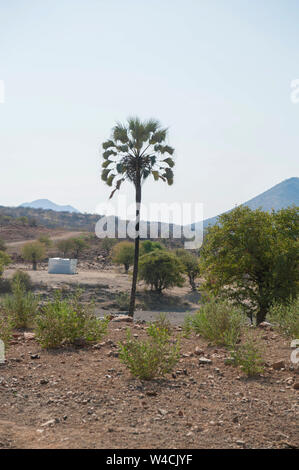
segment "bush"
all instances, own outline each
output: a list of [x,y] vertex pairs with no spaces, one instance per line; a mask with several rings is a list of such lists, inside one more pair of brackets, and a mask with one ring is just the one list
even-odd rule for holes
[[240,339],[243,328],[245,322],[244,317],[240,311],[225,301],[219,302],[213,299],[206,303],[205,303],[195,315],[186,317],[184,325],[184,331],[187,335],[192,331],[201,335],[215,344],[229,346],[233,347]]
[[134,243],[123,241],[114,246],[112,252],[112,261],[117,264],[123,264],[125,269],[126,274],[127,273],[129,269],[129,267],[133,264],[134,260]]
[[3,308],[6,314],[11,317],[13,324],[14,328],[27,328],[33,325],[32,324],[38,309],[39,299],[34,294],[30,292],[26,292],[25,288],[21,281],[17,279],[12,286],[12,294],[8,295],[4,298],[3,304]]
[[31,279],[29,274],[21,270],[17,270],[14,274],[11,280],[11,285],[13,286],[16,282],[20,282],[24,287],[26,291],[28,291],[32,289],[32,284]]
[[288,337],[295,339],[299,338],[299,296],[293,301],[291,301],[287,304],[275,304],[270,310],[268,317],[269,321],[274,324],[277,329],[283,334]]
[[150,380],[156,377],[163,377],[172,370],[179,360],[180,356],[180,343],[177,339],[175,343],[170,343],[170,336],[167,328],[159,328],[156,324],[151,323],[147,331],[149,339],[145,340],[141,340],[133,339],[130,329],[127,330],[127,338],[126,342],[120,344],[120,359],[128,368],[133,376],[145,380]]
[[184,279],[182,275],[184,271],[184,267],[178,258],[173,254],[163,250],[155,250],[147,254],[141,256],[139,264],[139,278],[144,280],[146,284],[150,285],[152,289],[154,289],[160,293],[165,289],[175,286],[181,287],[184,283]]
[[37,263],[45,258],[45,249],[44,245],[38,242],[34,242],[32,243],[27,243],[23,248],[21,253],[24,260],[32,263],[32,266],[33,270],[37,270]]
[[188,277],[189,282],[192,289],[192,290],[196,290],[196,286],[195,281],[198,276],[199,276],[200,272],[199,262],[199,258],[193,254],[188,250],[186,250],[182,248],[176,250],[176,254],[180,259],[185,268],[185,271]]
[[161,243],[157,241],[146,240],[140,243],[140,256],[151,252],[157,249],[158,250],[163,250],[164,248],[164,247]]
[[248,336],[245,342],[235,347],[235,349],[231,351],[231,355],[233,359],[235,365],[240,366],[241,370],[248,376],[254,376],[259,374],[263,372],[264,368],[263,364],[264,362],[262,358],[261,347],[251,336]]
[[43,348],[57,348],[65,345],[93,343],[99,341],[107,332],[109,318],[101,319],[97,318],[91,310],[91,305],[85,305],[80,302],[80,292],[77,292],[73,297],[63,300],[61,298],[61,294],[56,294],[55,299],[45,305],[36,319],[36,336],[37,340]]
[[4,343],[5,347],[7,348],[9,347],[9,343],[12,337],[13,324],[12,323],[11,317],[5,314],[4,312],[0,311],[0,338]]

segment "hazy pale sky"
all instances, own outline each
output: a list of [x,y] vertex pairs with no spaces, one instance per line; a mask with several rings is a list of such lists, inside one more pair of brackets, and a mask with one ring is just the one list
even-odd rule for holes
[[[94,211],[98,204],[107,200],[110,191],[100,179],[100,146],[109,136],[114,123],[131,115],[158,118],[162,124],[169,127],[169,143],[176,148],[175,184],[171,187],[148,180],[143,187],[144,202],[204,202],[204,218],[213,216],[249,199],[287,178],[298,175],[299,123],[299,105],[291,102],[291,81],[299,78],[299,0],[10,0],[0,0],[0,79],[5,81],[5,103],[0,105],[0,154],[1,164],[0,205],[14,205],[40,198],[48,198],[59,204],[71,204],[83,211]],[[127,184],[122,188],[132,201],[133,187]]]

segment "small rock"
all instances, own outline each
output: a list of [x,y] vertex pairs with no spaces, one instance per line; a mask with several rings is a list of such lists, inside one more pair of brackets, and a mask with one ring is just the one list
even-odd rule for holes
[[279,370],[285,368],[285,364],[284,361],[279,361],[277,362],[276,362],[272,364],[272,368],[275,370]]
[[199,356],[203,354],[204,352],[201,348],[197,346],[194,351],[195,356],[196,355],[200,355]]
[[39,354],[31,354],[30,358],[31,356],[31,359],[39,359],[40,358]]
[[133,318],[130,316],[126,315],[123,315],[115,317],[110,321],[113,322],[133,322]]
[[299,382],[296,382],[293,386],[293,387],[295,390],[299,390]]
[[26,341],[35,339],[35,333],[25,332],[24,333],[24,338]]
[[45,385],[49,383],[49,380],[45,379],[41,379],[40,382],[41,385]]
[[148,391],[146,391],[146,395],[149,396],[157,396],[157,392],[150,390]]
[[159,414],[162,414],[160,415],[164,416],[169,412],[166,410],[162,409],[158,409]]
[[212,360],[209,359],[203,356],[199,358],[199,364],[201,364],[208,365],[212,363]]

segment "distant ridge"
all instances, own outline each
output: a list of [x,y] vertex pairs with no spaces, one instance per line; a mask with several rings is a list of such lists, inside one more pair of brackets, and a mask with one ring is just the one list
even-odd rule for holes
[[[253,210],[259,208],[265,211],[278,210],[294,205],[299,206],[299,177],[293,177],[288,179],[287,179],[269,189],[257,196],[242,204],[248,206]],[[205,229],[209,225],[214,225],[217,221],[218,216],[216,216],[211,218],[204,220],[203,225]],[[194,230],[194,226],[200,227],[200,223],[196,223],[191,225]]]
[[51,210],[59,212],[72,212],[79,213],[79,210],[69,205],[58,205],[47,199],[39,199],[34,201],[21,204],[19,207],[39,209],[47,210]]

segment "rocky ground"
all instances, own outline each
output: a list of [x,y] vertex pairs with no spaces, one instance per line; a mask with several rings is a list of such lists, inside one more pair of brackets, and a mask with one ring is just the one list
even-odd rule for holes
[[[182,355],[174,373],[161,380],[147,382],[133,379],[118,358],[118,341],[125,338],[125,331],[128,325],[139,338],[143,337],[145,325],[112,321],[107,336],[98,347],[64,349],[53,352],[42,350],[31,335],[17,332],[7,355],[7,362],[0,366],[0,448],[153,448],[201,448],[249,448],[293,448],[299,446],[298,412],[299,408],[299,375],[290,359],[290,344],[270,329],[259,330],[265,349],[266,368],[261,376],[251,379],[245,378],[240,369],[224,364],[228,353],[225,349],[208,345],[207,341],[195,336],[182,340]],[[202,361],[202,356],[211,361]]]

